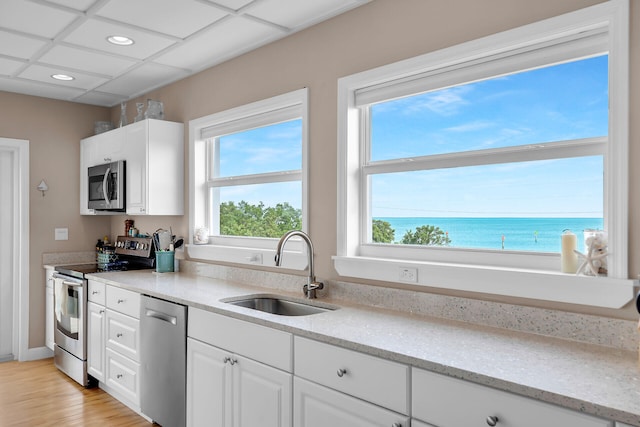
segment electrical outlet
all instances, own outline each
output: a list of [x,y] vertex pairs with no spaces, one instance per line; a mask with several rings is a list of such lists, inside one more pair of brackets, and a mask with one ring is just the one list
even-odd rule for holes
[[255,264],[262,265],[263,263],[263,257],[261,253],[253,253],[248,259],[249,263],[251,264]]
[[413,268],[401,267],[399,269],[399,280],[403,282],[406,282],[417,283],[417,268]]

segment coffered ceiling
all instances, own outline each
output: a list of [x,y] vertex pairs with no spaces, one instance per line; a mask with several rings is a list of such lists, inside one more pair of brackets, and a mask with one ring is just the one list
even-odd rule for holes
[[[359,6],[371,0],[0,0],[0,90],[103,106],[112,106],[220,63]],[[106,40],[110,36],[126,36],[133,40],[133,44],[126,46],[113,45]],[[70,76],[72,80],[54,80],[53,75]]]

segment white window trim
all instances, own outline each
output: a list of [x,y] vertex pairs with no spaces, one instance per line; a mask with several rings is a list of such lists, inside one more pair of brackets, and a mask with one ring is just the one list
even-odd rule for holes
[[[406,268],[416,269],[416,280],[407,283],[415,285],[612,308],[620,308],[632,299],[634,281],[628,279],[628,173],[629,5],[628,0],[612,0],[607,2],[525,26],[339,79],[338,84],[338,196],[337,255],[333,257],[335,268],[341,276],[401,283],[400,272]],[[356,104],[356,91],[401,78],[410,81],[412,77],[445,65],[450,67],[484,57],[496,56],[507,50],[594,30],[605,27],[609,32],[608,45],[610,68],[609,94],[610,98],[609,141],[605,163],[605,225],[610,237],[609,277],[591,277],[570,275],[559,273],[559,255],[555,266],[542,271],[517,267],[487,265],[481,251],[464,251],[476,261],[472,263],[451,262],[451,257],[437,258],[426,261],[404,256],[393,259],[379,255],[374,245],[362,245],[366,231],[360,225],[364,207],[360,191],[361,151],[359,137],[360,112]],[[513,254],[516,260],[523,255]]]
[[[235,236],[212,236],[209,240],[209,244],[197,245],[193,243],[193,232],[199,227],[205,226],[209,215],[207,197],[209,185],[207,181],[209,172],[206,167],[207,143],[208,131],[213,127],[227,126],[232,129],[234,121],[245,120],[254,116],[258,119],[255,123],[269,124],[259,122],[261,115],[269,114],[271,118],[280,111],[297,106],[302,110],[302,171],[291,175],[289,171],[267,174],[277,181],[285,179],[300,179],[302,184],[302,229],[306,232],[308,221],[308,88],[295,91],[209,115],[189,121],[189,189],[190,203],[189,226],[192,233],[189,237],[189,243],[186,247],[188,256],[192,259],[243,264],[275,266],[274,258],[278,239],[272,238],[239,237]],[[295,269],[306,269],[306,258],[303,245],[299,242],[293,241],[287,244],[286,254],[283,258],[283,267]],[[251,176],[235,179],[238,184],[253,183]]]

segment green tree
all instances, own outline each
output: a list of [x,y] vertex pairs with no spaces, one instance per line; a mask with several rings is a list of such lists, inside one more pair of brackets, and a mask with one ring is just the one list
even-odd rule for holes
[[232,201],[226,202],[220,204],[220,235],[267,237],[280,237],[289,230],[296,229],[300,229],[302,225],[302,217],[300,209],[296,209],[286,202],[277,204],[275,207],[265,207],[261,201],[258,205],[253,205],[245,201],[241,201],[237,204]]
[[408,230],[403,237],[401,243],[406,244],[428,245],[433,246],[447,246],[452,242],[446,233],[438,227],[430,225],[418,226],[415,232]]
[[390,223],[386,221],[374,219],[372,223],[372,234],[373,242],[380,243],[392,243],[395,239],[395,230],[392,228]]

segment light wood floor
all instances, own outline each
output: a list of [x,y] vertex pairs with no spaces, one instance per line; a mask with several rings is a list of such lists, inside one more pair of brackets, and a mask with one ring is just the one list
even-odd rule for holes
[[0,363],[0,427],[17,426],[98,426],[103,427],[116,426],[135,427],[140,426],[149,427],[153,425],[97,387],[85,389],[54,367],[52,358],[26,362],[13,361]]

